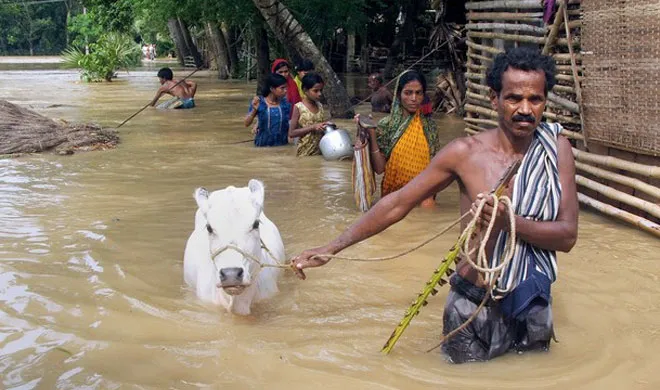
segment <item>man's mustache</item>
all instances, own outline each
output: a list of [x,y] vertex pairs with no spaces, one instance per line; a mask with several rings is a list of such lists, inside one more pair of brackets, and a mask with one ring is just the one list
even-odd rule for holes
[[529,122],[534,123],[535,121],[535,117],[531,115],[515,115],[512,117],[512,121],[515,122]]

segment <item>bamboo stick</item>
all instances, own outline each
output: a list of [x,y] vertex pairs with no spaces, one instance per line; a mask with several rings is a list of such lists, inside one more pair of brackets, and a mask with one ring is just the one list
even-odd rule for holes
[[554,45],[562,23],[564,17],[563,10],[566,6],[563,0],[560,4],[558,12],[555,14],[555,18],[552,26],[549,33],[541,53],[546,54],[546,55],[550,53]]
[[466,10],[481,10],[485,9],[506,8],[529,9],[542,9],[541,1],[537,0],[495,0],[493,1],[469,2],[468,1],[465,5]]
[[[571,55],[568,53],[555,53],[551,55],[553,56],[553,58],[557,61],[566,62],[570,62],[571,60]],[[577,61],[582,61],[582,55],[578,53],[576,53],[575,57]]]
[[[571,65],[560,65],[558,64],[554,67],[556,67],[557,71],[567,72],[571,72],[572,70],[572,69]],[[583,72],[583,68],[579,68],[580,73],[581,72]]]
[[467,15],[467,21],[478,20],[495,20],[518,21],[522,21],[533,22],[537,21],[542,20],[543,16],[543,12],[535,13],[523,13],[501,12],[478,12],[470,11]]
[[564,128],[563,127],[560,133],[560,134],[570,139],[579,140],[584,142],[584,136],[578,132],[571,131]]
[[559,96],[552,92],[548,92],[548,100],[569,111],[578,114],[581,112],[580,107],[578,104],[568,99]]
[[[579,117],[580,117],[581,127],[584,137],[584,145],[588,150],[588,135],[587,130],[584,125],[583,104],[581,89],[581,78],[578,76],[577,65],[574,52],[572,46],[570,42],[572,39],[570,29],[568,23],[564,23],[567,38],[569,41],[568,49],[571,56],[571,61],[572,73],[574,78],[574,82],[577,102],[580,108]],[[563,8],[564,18],[568,21],[568,16],[566,7]]]
[[466,93],[467,97],[477,100],[485,102],[489,104],[490,104],[490,98],[486,96],[478,94],[473,92],[467,91]]
[[[579,28],[582,28],[583,23],[582,20],[578,19],[576,20],[569,21],[568,26],[569,29],[571,30]],[[568,9],[567,12],[569,12]],[[566,15],[565,16],[566,18]]]
[[558,85],[558,84],[554,86],[552,90],[555,92],[573,93],[574,95],[575,91],[574,87],[562,85]]
[[[500,39],[509,41],[529,43],[543,44],[548,40],[544,37],[541,37],[525,35],[507,34],[503,33],[491,32],[485,32],[471,31],[467,34],[469,38],[492,39]],[[558,45],[568,46],[569,41],[565,38],[555,38],[555,44]],[[574,41],[572,43],[575,47],[580,45],[579,41]]]
[[466,65],[468,68],[473,69],[479,71],[484,71],[488,69],[488,67],[484,65],[479,65],[470,63]]
[[527,24],[520,24],[498,23],[469,23],[465,26],[467,30],[502,30],[506,31],[527,32],[535,33],[543,35],[545,34],[547,29],[542,27],[539,27]]
[[468,60],[475,59],[477,59],[483,62],[487,62],[490,63],[494,60],[492,58],[468,52]]
[[469,40],[466,41],[467,46],[480,51],[494,54],[498,54],[503,52],[504,51],[493,47],[492,47],[475,43]]
[[578,193],[578,198],[579,202],[595,209],[605,214],[631,224],[660,238],[660,225],[657,224],[646,219],[604,203],[598,201],[581,193]]
[[[468,40],[466,42],[467,46],[473,49],[494,54],[498,54],[503,52],[503,50],[498,49],[494,47],[489,46],[475,43],[475,42]],[[571,58],[570,54],[566,53],[555,53],[551,56],[557,61],[566,62],[570,62]],[[577,61],[582,61],[582,54],[576,53],[575,57]]]
[[626,204],[648,213],[659,219],[660,217],[660,206],[656,204],[644,200],[615,189],[577,174],[575,178],[577,184],[597,192],[609,198]]
[[475,124],[479,124],[497,127],[499,125],[497,121],[489,120],[490,119],[472,118],[464,118],[465,121],[471,123]]
[[466,127],[479,132],[488,130],[489,129],[480,126],[467,123],[465,125]]
[[507,34],[503,33],[485,32],[477,32],[471,31],[467,34],[469,38],[494,39],[501,39],[510,41],[530,43],[542,44],[546,41],[546,37],[539,37],[524,35]]
[[609,168],[620,169],[646,177],[653,178],[660,178],[660,167],[656,166],[651,166],[632,162],[609,156],[605,156],[583,151],[573,148],[573,154],[576,160],[584,162],[597,164],[605,166]]
[[482,91],[489,93],[490,91],[490,87],[472,82],[468,80],[466,84],[469,87]]
[[603,179],[625,185],[638,191],[640,191],[657,199],[660,199],[660,188],[654,186],[637,179],[629,177],[580,162],[576,160],[575,165],[578,170],[579,170],[597,177]]
[[[556,79],[560,81],[569,82],[575,82],[575,78],[571,75],[560,74],[560,73],[555,75]],[[578,76],[580,81],[582,81],[582,77],[580,77]]]
[[467,78],[471,78],[481,80],[486,78],[486,76],[484,73],[480,73],[466,72],[465,74]]

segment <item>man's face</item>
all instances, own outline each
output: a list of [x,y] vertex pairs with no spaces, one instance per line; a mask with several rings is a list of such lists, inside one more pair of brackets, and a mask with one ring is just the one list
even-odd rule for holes
[[165,84],[165,83],[167,80],[161,77],[159,77],[159,81],[161,85]]
[[303,70],[299,71],[298,72],[299,79],[301,79],[310,72],[308,71],[301,71]]
[[498,112],[499,122],[503,130],[511,132],[513,136],[523,138],[531,136],[541,121],[546,102],[545,89],[545,74],[542,70],[526,71],[509,67],[502,75],[502,89],[498,97],[495,91],[491,91],[491,99],[492,107]]
[[278,74],[281,75],[286,78],[290,77],[289,76],[289,70],[288,66],[283,66],[276,70],[277,75]]

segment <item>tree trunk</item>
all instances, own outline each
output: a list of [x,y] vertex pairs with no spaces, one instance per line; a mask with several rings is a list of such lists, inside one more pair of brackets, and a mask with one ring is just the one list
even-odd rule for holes
[[218,72],[218,78],[225,81],[229,76],[229,60],[227,50],[226,42],[223,34],[220,30],[216,22],[206,22],[206,31],[210,44],[210,46]]
[[385,78],[391,78],[393,74],[395,64],[405,42],[412,38],[414,32],[415,22],[419,13],[426,2],[418,0],[412,0],[407,2],[403,9],[404,15],[404,22],[397,34],[391,46],[387,61],[383,73]]
[[227,28],[223,26],[223,33],[225,36],[228,48],[229,60],[229,64],[230,74],[235,77],[238,70],[239,63],[238,52],[238,36],[239,38],[238,28],[234,27]]
[[347,34],[346,57],[346,72],[352,72],[355,56],[356,50],[355,43],[356,37],[354,33]]
[[257,68],[257,94],[259,94],[265,82],[266,78],[270,73],[270,63],[269,54],[268,33],[263,23],[264,22],[253,23],[253,35],[256,46]]
[[196,67],[198,68],[202,66],[202,61],[201,56],[197,47],[192,39],[188,28],[186,24],[178,17],[178,21],[186,47],[188,55],[192,56]]
[[325,81],[325,94],[332,117],[352,117],[353,113],[347,92],[336,74],[318,48],[284,4],[277,0],[252,0],[274,33],[281,42],[288,42],[303,57],[313,61],[317,72],[321,73]]
[[185,42],[182,35],[179,24],[177,19],[168,19],[168,29],[170,33],[171,37],[174,42],[175,49],[178,61],[180,65],[184,65],[185,56],[187,52]]

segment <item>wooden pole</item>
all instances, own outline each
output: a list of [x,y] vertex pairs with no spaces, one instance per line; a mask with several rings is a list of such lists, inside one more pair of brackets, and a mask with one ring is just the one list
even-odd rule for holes
[[[571,66],[574,79],[574,83],[577,102],[580,109],[579,113],[581,125],[582,134],[584,135],[584,146],[588,151],[588,134],[587,130],[584,125],[583,104],[580,81],[578,74],[577,65],[574,52],[572,46],[570,42],[572,39],[570,29],[568,23],[564,23],[567,38],[569,41],[568,49],[571,56]],[[568,21],[567,7],[563,7],[564,19]]]
[[501,12],[478,12],[470,11],[467,15],[468,21],[485,20],[525,21],[528,22],[535,22],[543,19],[543,13],[523,13]]
[[529,32],[544,35],[547,29],[542,27],[537,27],[532,25],[526,24],[493,23],[469,23],[465,26],[467,30],[500,30],[520,32]]
[[581,193],[578,193],[578,198],[579,202],[595,209],[605,214],[633,225],[658,237],[660,237],[660,225],[657,224],[646,219],[604,203],[598,201]]
[[487,9],[506,8],[529,9],[542,9],[542,3],[538,0],[496,0],[493,1],[467,2],[465,6],[466,10],[480,10]]
[[[483,32],[471,31],[467,34],[469,38],[492,39],[499,39],[517,42],[544,44],[547,42],[547,38],[534,36],[510,34],[490,32]],[[564,38],[555,38],[555,44],[567,46],[569,42]],[[579,41],[574,41],[576,42],[572,42],[573,45],[579,45]]]
[[582,162],[576,161],[575,164],[576,168],[581,171],[592,175],[599,178],[625,185],[634,189],[645,193],[657,199],[660,199],[660,188],[654,186],[637,179],[629,177],[616,173],[592,166]]
[[640,175],[645,177],[658,179],[660,176],[660,167],[656,166],[652,166],[631,162],[610,156],[599,155],[583,151],[573,148],[573,154],[576,160],[584,162],[597,164],[605,166],[609,168],[620,169]]
[[566,6],[565,2],[561,1],[558,12],[555,15],[555,19],[544,45],[542,53],[547,55],[550,54],[551,50],[554,45],[562,23],[564,16],[563,10]]
[[587,178],[580,175],[576,175],[576,183],[584,187],[595,191],[609,198],[626,204],[648,213],[659,219],[660,217],[660,206],[656,204],[644,200],[607,186]]

